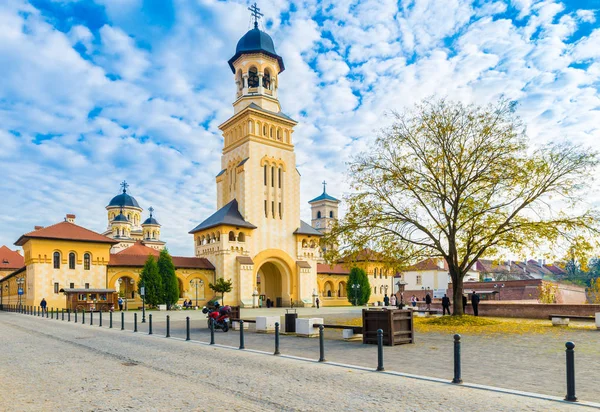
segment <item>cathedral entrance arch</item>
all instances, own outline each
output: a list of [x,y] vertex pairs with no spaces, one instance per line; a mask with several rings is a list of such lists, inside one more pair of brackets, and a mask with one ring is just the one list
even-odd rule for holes
[[256,279],[257,283],[257,289],[263,301],[263,307],[266,306],[267,299],[271,301],[273,306],[281,307],[290,305],[292,299],[291,276],[291,271],[287,265],[283,261],[276,259],[269,259],[260,266],[258,270]]

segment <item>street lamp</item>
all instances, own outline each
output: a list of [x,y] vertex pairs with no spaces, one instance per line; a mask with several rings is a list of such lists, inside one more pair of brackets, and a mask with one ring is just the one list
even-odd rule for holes
[[405,282],[401,277],[400,279],[396,284],[400,293],[400,308],[403,308],[404,304],[403,299],[403,295],[405,288],[405,286],[409,283]]
[[355,306],[357,306],[357,296],[360,289],[360,284],[352,284],[351,287],[353,291],[354,296]]
[[142,319],[141,323],[146,323],[145,314],[145,287],[143,283],[143,281],[140,285],[140,294],[142,298],[142,304],[143,302],[142,311]]
[[193,287],[195,287],[196,299],[195,297],[196,303],[195,307],[198,308],[198,287],[201,285],[203,285],[203,281],[199,279],[195,278],[191,280],[190,281],[190,285]]
[[22,303],[22,296],[24,292],[23,289],[22,285],[24,284],[24,278],[20,277],[22,278],[17,278],[16,282],[18,285],[18,302],[19,308],[21,307]]

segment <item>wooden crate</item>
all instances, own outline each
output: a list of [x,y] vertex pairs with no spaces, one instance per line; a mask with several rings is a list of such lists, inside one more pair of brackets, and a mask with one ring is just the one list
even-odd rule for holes
[[363,344],[377,344],[377,330],[382,328],[383,334],[383,344],[387,346],[414,343],[414,335],[413,310],[404,310],[394,309],[390,310],[383,308],[381,309],[375,308],[373,309],[363,309]]

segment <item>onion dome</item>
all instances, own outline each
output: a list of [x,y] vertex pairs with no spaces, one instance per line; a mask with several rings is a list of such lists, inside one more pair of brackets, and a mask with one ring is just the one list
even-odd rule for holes
[[283,59],[276,52],[272,38],[266,33],[259,29],[256,22],[254,28],[248,31],[238,42],[235,55],[228,61],[233,73],[236,73],[233,64],[242,54],[263,53],[277,60],[280,68],[280,72],[285,70]]
[[159,222],[153,217],[153,211],[154,211],[153,207],[149,207],[150,215],[143,223],[142,226],[151,225],[160,226]]
[[117,206],[118,207],[130,207],[141,208],[137,201],[134,197],[127,194],[127,190],[128,184],[124,181],[121,185],[123,189],[122,193],[114,197],[110,202],[107,207]]

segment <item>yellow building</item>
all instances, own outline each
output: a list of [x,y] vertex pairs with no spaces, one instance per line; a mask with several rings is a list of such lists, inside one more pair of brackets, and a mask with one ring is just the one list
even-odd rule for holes
[[235,55],[228,61],[237,87],[233,108],[233,116],[220,125],[224,139],[220,172],[216,175],[217,193],[217,211],[193,229],[196,256],[206,258],[215,266],[217,276],[233,280],[233,290],[225,299],[227,303],[250,307],[257,305],[257,297],[269,298],[279,306],[289,306],[292,302],[300,306],[312,306],[317,288],[317,263],[320,259],[319,238],[323,235],[307,223],[300,221],[300,175],[297,170],[292,134],[296,122],[282,112],[278,98],[279,77],[284,68],[283,60],[275,51],[272,39],[256,25],[238,41]]

